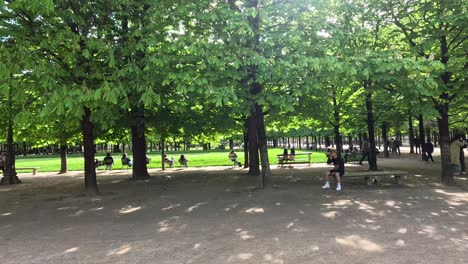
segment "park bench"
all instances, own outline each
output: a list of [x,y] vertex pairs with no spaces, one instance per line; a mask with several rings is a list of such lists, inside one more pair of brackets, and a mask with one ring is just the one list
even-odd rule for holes
[[15,168],[16,171],[23,170],[31,170],[33,175],[35,175],[37,171],[38,171],[40,167],[22,167],[18,168],[19,167]]
[[367,186],[372,185],[372,181],[376,180],[376,177],[385,177],[389,176],[393,177],[394,181],[395,184],[399,184],[401,181],[402,177],[406,177],[409,173],[405,171],[349,171],[351,172],[346,172],[344,176],[343,175],[344,179],[354,177],[363,177]]
[[311,161],[311,156],[312,152],[303,152],[301,153],[295,153],[294,155],[294,159],[290,159],[290,155],[279,154],[277,155],[278,159],[278,166],[280,167],[284,167],[284,165],[299,164],[308,164],[310,167]]

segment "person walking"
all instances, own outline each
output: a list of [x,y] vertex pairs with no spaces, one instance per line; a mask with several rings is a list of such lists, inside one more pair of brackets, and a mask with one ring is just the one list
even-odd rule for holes
[[415,150],[415,154],[419,154],[423,153],[421,151],[421,143],[419,139],[420,138],[415,137],[414,140]]
[[366,139],[362,142],[362,146],[361,155],[362,155],[361,159],[359,163],[360,165],[364,165],[362,163],[365,158],[367,157],[369,160],[369,149],[370,151],[369,143],[367,139]]
[[431,138],[428,138],[426,143],[425,143],[423,148],[426,154],[426,156],[425,161],[429,161],[430,158],[433,163],[434,161],[432,154],[434,150],[434,146],[430,139]]
[[334,176],[336,180],[337,184],[336,187],[336,191],[341,191],[342,188],[341,183],[341,179],[345,173],[344,162],[341,158],[340,153],[334,150],[333,150],[327,160],[327,164],[332,164],[334,165],[333,169],[328,171],[325,176],[325,183],[322,187],[322,189],[326,189],[330,188],[330,176]]

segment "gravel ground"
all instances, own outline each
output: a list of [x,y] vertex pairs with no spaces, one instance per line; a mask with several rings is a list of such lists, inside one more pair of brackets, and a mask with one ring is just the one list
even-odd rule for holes
[[[379,168],[405,170],[411,173],[400,185],[395,185],[390,177],[382,178],[373,186],[366,186],[361,178],[344,178],[342,192],[320,189],[326,165],[317,164],[310,167],[302,165],[283,169],[272,166],[271,187],[261,190],[255,188],[256,178],[245,175],[247,170],[225,167],[151,170],[151,179],[144,182],[129,182],[130,171],[99,172],[98,178],[101,195],[92,199],[83,195],[83,172],[73,172],[63,175],[40,173],[34,176],[29,173],[19,174],[22,184],[13,186],[0,186],[0,262],[4,264],[20,263],[24,264],[41,263],[54,264],[77,263],[148,263],[167,264],[192,263],[209,264],[232,263],[406,263],[468,263],[468,182],[466,177],[457,178],[457,186],[444,186],[440,184],[440,158],[436,154],[434,163],[426,163],[403,147],[401,156],[378,160]],[[347,170],[364,170],[367,166],[347,164]]]

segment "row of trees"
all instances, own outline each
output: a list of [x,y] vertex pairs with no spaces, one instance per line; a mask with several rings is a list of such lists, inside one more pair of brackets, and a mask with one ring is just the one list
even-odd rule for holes
[[[20,140],[35,138],[38,144],[54,142],[66,149],[66,144],[79,139],[84,147],[86,191],[90,194],[98,193],[94,163],[94,146],[96,140],[117,141],[129,136],[135,161],[131,178],[136,180],[149,178],[144,158],[149,137],[155,137],[164,144],[168,136],[191,140],[212,137],[217,133],[242,135],[245,143],[250,175],[259,175],[259,186],[264,186],[269,174],[266,138],[266,126],[272,131],[333,128],[335,141],[340,142],[342,135],[365,133],[369,136],[371,149],[375,149],[374,132],[377,124],[386,132],[389,127],[400,128],[407,122],[412,129],[414,116],[421,121],[437,118],[442,154],[442,182],[449,184],[454,182],[447,170],[449,129],[466,121],[466,79],[467,57],[466,6],[463,0],[416,1],[338,0],[295,0],[291,1],[261,0],[140,1],[132,0],[98,1],[66,0],[5,0],[0,7],[0,58],[2,123],[9,148],[4,182],[14,183],[18,181],[14,173],[13,134]],[[378,169],[374,152],[370,158],[370,169]]]

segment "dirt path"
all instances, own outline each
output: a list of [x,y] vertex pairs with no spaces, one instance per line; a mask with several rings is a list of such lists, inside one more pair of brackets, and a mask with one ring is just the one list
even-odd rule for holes
[[[379,159],[380,168],[406,170],[412,175],[401,185],[394,185],[391,179],[382,179],[375,185],[366,187],[361,179],[345,179],[342,192],[320,190],[321,178],[326,167],[322,164],[311,167],[298,166],[292,169],[273,168],[272,187],[262,190],[255,190],[256,179],[245,175],[245,170],[224,167],[176,169],[163,172],[156,170],[151,171],[152,178],[145,182],[128,182],[130,171],[101,172],[98,177],[101,196],[92,199],[82,196],[82,173],[72,173],[61,176],[43,173],[33,176],[26,174],[20,175],[24,183],[16,186],[0,186],[0,262],[4,264],[20,263],[24,264],[37,263],[59,264],[70,263],[197,263],[204,264],[239,263],[465,263],[468,258],[468,186],[466,178],[457,178],[458,186],[448,187],[440,185],[440,162],[426,163],[408,153],[399,158]],[[363,170],[360,166],[348,164],[346,170]]]

